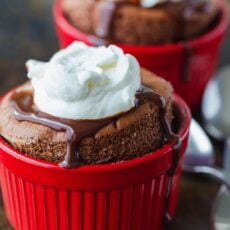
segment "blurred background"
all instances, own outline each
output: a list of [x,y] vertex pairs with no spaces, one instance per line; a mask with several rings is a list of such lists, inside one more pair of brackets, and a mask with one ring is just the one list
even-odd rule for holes
[[[58,43],[53,26],[52,9],[52,0],[0,0],[0,80],[1,78],[0,87],[0,92],[1,94],[13,86],[25,81],[26,77],[26,74],[24,66],[25,61],[32,58],[46,61],[58,48]],[[230,34],[229,32],[221,51],[221,55],[219,63],[219,67],[229,64],[230,60]]]
[[[52,0],[0,0],[0,95],[13,87],[27,80],[25,68],[25,61],[31,58],[46,61],[58,48],[58,43],[54,30],[52,14]],[[167,229],[194,229],[198,230],[210,229],[210,212],[214,198],[219,187],[218,184],[210,180],[204,180],[186,176],[183,176],[182,180],[179,206],[176,219]],[[225,66],[230,64],[230,33],[229,32],[222,48],[218,68]],[[11,229],[5,217],[4,209],[0,208],[0,229]],[[222,144],[216,143],[216,151],[222,152]],[[0,206],[2,206],[1,201]]]
[[25,81],[26,79],[26,74],[24,64],[29,58],[33,58],[41,60],[46,60],[58,49],[58,45],[53,26],[52,13],[51,9],[52,1],[50,0],[1,0],[0,3],[0,80],[0,93],[2,93],[14,86]]

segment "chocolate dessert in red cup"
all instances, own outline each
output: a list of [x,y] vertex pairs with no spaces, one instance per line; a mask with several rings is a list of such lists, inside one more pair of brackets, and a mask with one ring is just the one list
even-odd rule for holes
[[[136,57],[142,66],[148,69],[170,81],[178,94],[183,97],[193,111],[198,110],[205,87],[210,78],[214,75],[218,59],[218,53],[228,26],[228,8],[227,3],[223,0],[217,0],[217,6],[219,9],[219,15],[215,22],[211,27],[211,29],[205,31],[198,36],[192,37],[187,40],[170,43],[150,45],[135,45],[124,43],[115,43],[125,51],[125,52],[130,53]],[[53,9],[54,20],[58,37],[60,43],[60,47],[65,47],[75,40],[82,41],[90,45],[96,45],[102,41],[97,39],[93,36],[85,33],[73,26],[65,16],[60,3],[62,0],[56,0]]]
[[[87,46],[82,43],[74,43],[70,48],[60,51],[51,58],[49,62],[43,62],[31,60],[27,63],[29,82],[12,90],[3,97],[0,103],[0,178],[2,191],[6,212],[10,222],[15,229],[23,230],[44,229],[88,229],[108,230],[115,229],[161,229],[164,223],[174,217],[177,202],[182,161],[186,149],[191,118],[190,112],[185,102],[178,96],[172,93],[172,87],[168,82],[148,71],[140,68],[135,58],[114,46],[96,48]],[[89,103],[101,93],[103,97],[96,105]],[[123,111],[127,103],[132,105],[128,111]],[[117,113],[116,109],[122,107],[123,112]],[[121,102],[116,105],[117,95]],[[83,93],[85,88],[89,90],[87,94]],[[110,116],[112,109],[116,115]],[[65,106],[69,107],[68,111],[64,110]],[[110,91],[105,90],[112,85]],[[82,107],[83,101],[87,108]],[[132,100],[126,100],[128,96]]]

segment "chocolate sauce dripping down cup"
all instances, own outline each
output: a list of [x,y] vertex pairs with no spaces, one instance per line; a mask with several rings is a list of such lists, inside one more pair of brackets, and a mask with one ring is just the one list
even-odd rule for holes
[[[67,151],[64,160],[60,164],[61,167],[68,168],[73,168],[81,165],[82,161],[80,157],[79,148],[79,143],[83,138],[94,134],[101,128],[116,120],[118,118],[110,118],[98,120],[73,120],[65,119],[54,117],[49,115],[33,109],[34,106],[33,101],[33,94],[23,93],[17,93],[12,96],[12,104],[14,108],[14,114],[17,120],[22,121],[28,121],[36,123],[47,126],[54,129],[58,131],[65,131],[65,140],[67,144]],[[164,140],[168,140],[172,143],[173,147],[172,165],[168,172],[169,180],[167,192],[165,199],[165,217],[164,215],[165,222],[169,222],[171,219],[169,212],[170,197],[172,190],[172,184],[173,176],[177,168],[181,143],[180,138],[172,132],[171,127],[166,117],[166,103],[164,98],[158,94],[148,87],[142,86],[140,90],[136,94],[136,106],[145,103],[147,101],[151,101],[158,106],[159,112],[159,116],[163,130],[165,135]]]
[[[84,138],[93,135],[101,128],[111,123],[116,121],[117,117],[103,119],[97,120],[73,120],[54,117],[40,111],[36,111],[34,108],[33,99],[33,94],[23,93],[16,93],[12,98],[15,116],[17,120],[22,121],[28,121],[44,125],[59,131],[65,131],[65,140],[67,144],[67,152],[64,160],[60,165],[66,168],[71,168],[76,167],[83,163],[80,158],[80,154],[78,149],[80,141]],[[166,105],[165,101],[163,97],[159,95],[149,88],[143,86],[136,94],[137,106],[147,101],[151,101],[157,105],[159,109],[159,115],[161,122],[165,135],[165,141],[168,140],[172,141],[175,151],[179,148],[179,142],[178,136],[174,135],[167,120],[166,115]],[[177,165],[176,153],[174,154],[174,158],[172,167],[169,174],[173,174]]]
[[158,94],[148,87],[142,86],[142,88],[138,91],[136,95],[137,101],[137,105],[141,104],[142,103],[147,100],[152,101],[158,106],[159,110],[159,117],[161,121],[161,124],[166,136],[165,139],[167,139],[171,142],[173,146],[172,165],[168,172],[169,180],[167,192],[166,197],[165,205],[164,222],[167,223],[171,221],[172,219],[169,213],[170,197],[172,190],[172,185],[173,177],[177,168],[179,157],[180,150],[181,146],[181,140],[179,136],[173,133],[170,125],[166,117],[166,103],[164,98]]

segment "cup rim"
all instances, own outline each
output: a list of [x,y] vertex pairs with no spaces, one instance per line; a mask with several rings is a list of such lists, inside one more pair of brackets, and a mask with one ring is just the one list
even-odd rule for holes
[[[83,190],[96,190],[117,188],[131,184],[137,184],[158,176],[163,175],[173,166],[173,145],[170,143],[165,144],[164,146],[157,150],[133,159],[120,162],[97,165],[86,165],[71,169],[62,168],[56,163],[41,160],[30,157],[16,150],[2,138],[0,136],[0,165],[0,169],[6,168],[8,170],[13,172],[14,174],[31,182],[59,188]],[[179,152],[178,167],[181,165],[183,153],[184,155],[191,119],[190,111],[183,99],[176,95],[174,95],[174,105],[180,120],[180,127],[177,133],[180,137],[182,142],[181,151]],[[142,174],[138,172],[142,170]]]
[[[149,160],[153,160],[159,158],[165,154],[167,154],[173,148],[172,144],[168,143],[161,148],[157,150],[143,156],[128,160],[114,163],[110,163],[98,165],[84,165],[80,167],[72,169],[66,169],[59,166],[58,163],[49,162],[44,160],[36,159],[26,155],[15,149],[9,144],[0,136],[0,149],[7,153],[12,157],[31,165],[52,169],[60,171],[78,172],[93,172],[97,171],[106,172],[110,171],[123,169],[136,166]],[[182,98],[175,94],[173,99],[175,104],[179,109],[179,115],[181,118],[181,126],[178,132],[179,135],[183,140],[186,136],[188,132],[191,119],[191,114],[189,109],[187,105]]]
[[[186,43],[193,48],[201,46],[201,45],[210,41],[223,34],[227,30],[229,23],[229,17],[228,13],[229,13],[228,7],[225,0],[217,0],[217,4],[220,10],[220,18],[217,24],[211,29],[205,33],[199,36],[184,42],[179,42],[170,44],[150,45],[132,45],[120,43],[114,43],[124,49],[135,50],[135,53],[165,53],[174,51],[179,50],[184,48],[184,43]],[[85,42],[91,44],[88,40],[89,35],[82,32],[69,23],[64,14],[61,7],[61,0],[55,0],[53,7],[53,14],[54,20],[58,28],[62,30],[64,33],[77,40],[78,36],[85,38]]]

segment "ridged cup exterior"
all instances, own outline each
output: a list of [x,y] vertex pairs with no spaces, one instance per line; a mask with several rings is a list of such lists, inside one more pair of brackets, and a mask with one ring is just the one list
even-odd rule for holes
[[28,182],[17,176],[1,165],[0,169],[2,184],[2,191],[8,217],[13,226],[18,230],[65,230],[69,229],[76,230],[144,230],[160,229],[164,208],[164,203],[168,179],[167,175],[161,175],[156,178],[134,186],[126,187],[115,190],[97,191],[77,191],[53,188]]
[[[13,227],[17,230],[157,230],[162,228],[163,220],[166,211],[169,211],[170,215],[174,215],[178,196],[179,182],[181,171],[182,159],[186,148],[191,117],[188,109],[185,103],[179,97],[175,96],[175,105],[180,123],[180,128],[179,132],[182,142],[182,146],[179,153],[179,157],[178,166],[173,178],[167,175],[172,166],[174,150],[171,144],[167,144],[159,150],[139,158],[118,163],[92,166],[83,166],[73,170],[60,168],[57,164],[51,163],[30,158],[16,151],[8,144],[4,140],[0,138],[0,179],[4,203],[8,218]],[[170,196],[166,198],[171,178],[173,181]]]
[[[198,109],[202,98],[205,87],[210,79],[215,74],[219,51],[221,45],[229,24],[229,14],[228,7],[225,0],[217,0],[217,3],[221,11],[219,21],[211,30],[196,38],[185,42],[181,42],[173,44],[155,45],[136,45],[116,44],[119,46],[126,52],[134,55],[139,61],[141,66],[146,68],[163,77],[171,82],[176,92],[186,101],[190,108],[194,111]],[[85,42],[89,45],[93,45],[90,35],[85,34],[73,27],[66,19],[61,8],[60,3],[61,0],[56,0],[53,10],[55,25],[60,44],[60,47],[64,48],[74,41],[76,40]]]

